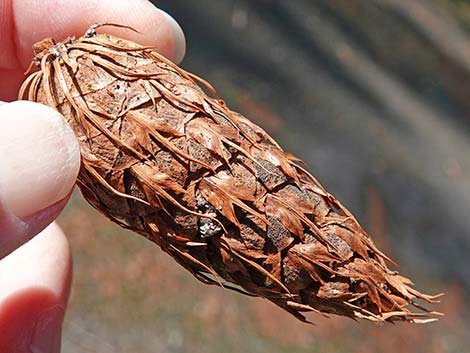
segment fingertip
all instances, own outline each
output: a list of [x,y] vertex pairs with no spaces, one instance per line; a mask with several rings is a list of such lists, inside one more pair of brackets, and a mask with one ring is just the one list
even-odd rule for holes
[[184,33],[181,27],[173,17],[166,12],[160,9],[156,9],[161,12],[165,20],[168,24],[168,27],[171,28],[173,41],[172,46],[172,54],[170,57],[175,63],[179,64],[183,60],[186,50],[186,45]]
[[43,105],[31,102],[21,101],[0,104],[0,166],[0,259],[10,253],[29,240],[54,220],[65,206],[72,190],[80,167],[80,153],[78,144],[72,131],[61,115],[52,109]]
[[0,301],[10,295],[26,288],[35,287],[47,288],[63,305],[67,302],[69,293],[72,271],[71,250],[67,238],[59,226],[54,221],[36,236],[0,261]]
[[80,167],[80,152],[74,133],[60,114],[54,110],[41,104],[24,101],[18,101],[0,105],[0,119],[2,126],[0,130],[0,162],[2,166],[0,170],[0,198],[2,202],[16,217],[24,218],[48,207],[58,202],[68,195],[73,187]]

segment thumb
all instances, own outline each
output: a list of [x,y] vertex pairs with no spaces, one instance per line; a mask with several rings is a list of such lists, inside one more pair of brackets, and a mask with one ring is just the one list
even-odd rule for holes
[[36,103],[25,101],[17,101],[10,103],[0,103],[0,259],[8,254],[29,240],[43,229],[56,218],[65,205],[73,187],[79,168],[80,162],[79,147],[72,131],[61,115],[49,107]]

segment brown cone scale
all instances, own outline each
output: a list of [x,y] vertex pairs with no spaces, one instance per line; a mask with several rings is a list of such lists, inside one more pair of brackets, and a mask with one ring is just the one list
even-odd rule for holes
[[389,321],[429,322],[435,314],[418,305],[417,298],[431,303],[435,299],[412,288],[410,280],[388,269],[386,256],[378,250],[351,213],[319,184],[296,157],[285,151],[259,127],[241,115],[229,109],[207,82],[183,70],[153,50],[123,39],[97,33],[95,24],[79,39],[69,38],[59,44],[48,38],[34,45],[36,56],[33,62],[40,68],[26,79],[18,97],[49,105],[62,113],[74,130],[81,147],[82,164],[78,184],[86,200],[115,223],[141,234],[158,245],[202,282],[226,287],[249,295],[264,297],[306,322],[303,312],[330,313],[378,322]]

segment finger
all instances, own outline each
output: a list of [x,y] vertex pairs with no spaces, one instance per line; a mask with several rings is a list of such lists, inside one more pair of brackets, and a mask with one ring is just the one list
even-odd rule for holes
[[43,352],[58,353],[60,349],[61,326],[68,298],[72,274],[71,255],[68,243],[63,233],[57,225],[51,224],[36,237],[0,261],[0,352]]
[[[32,45],[45,38],[52,37],[59,42],[69,36],[82,36],[88,27],[94,23],[113,22],[130,26],[138,30],[141,34],[127,30],[115,28],[106,28],[105,31],[142,44],[154,47],[161,54],[178,63],[182,60],[185,50],[184,34],[178,24],[165,12],[156,8],[148,0],[132,0],[126,1],[104,0],[46,0],[42,1],[30,0],[14,0],[10,1],[0,1],[0,54],[0,99],[10,100],[16,97],[21,80],[17,80],[28,66],[33,56]],[[2,78],[7,75],[16,79],[11,81]],[[9,2],[12,6],[6,6]]]
[[178,24],[165,12],[155,7],[147,0],[118,1],[112,0],[84,0],[80,1],[68,0],[46,0],[42,1],[30,0],[13,0],[12,12],[13,16],[11,27],[14,43],[9,44],[12,48],[16,45],[16,56],[19,60],[22,68],[26,68],[31,61],[33,44],[47,37],[53,37],[59,41],[69,36],[82,36],[88,27],[93,23],[114,22],[130,26],[138,30],[141,34],[136,33],[125,29],[107,28],[107,32],[117,33],[122,37],[155,47],[160,53],[178,62],[183,58],[185,48],[184,35]]
[[17,101],[12,103],[5,103],[0,105],[0,167],[0,258],[6,255],[25,242],[50,223],[55,218],[65,205],[77,177],[80,165],[80,154],[78,144],[72,131],[61,115],[54,110],[41,104],[23,101]]

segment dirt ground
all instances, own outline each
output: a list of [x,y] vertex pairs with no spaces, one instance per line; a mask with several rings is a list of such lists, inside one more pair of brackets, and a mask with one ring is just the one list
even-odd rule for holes
[[423,326],[404,324],[378,326],[339,318],[310,317],[317,326],[303,325],[265,300],[245,297],[200,284],[153,244],[110,223],[84,203],[77,192],[59,221],[70,237],[75,259],[75,276],[71,301],[65,327],[64,352],[191,352],[196,353],[229,352],[352,352],[356,353],[395,352],[463,353],[469,350],[470,314],[469,305],[470,277],[470,2],[462,0],[298,0],[292,1],[258,0],[201,0],[195,1],[161,0],[154,3],[172,14],[183,27],[187,38],[187,54],[182,66],[211,82],[229,105],[262,126],[276,138],[282,146],[307,162],[310,170],[324,186],[354,213],[378,245],[401,264],[400,271],[414,279],[419,289],[429,293],[447,293],[436,309],[446,314],[439,322]]

